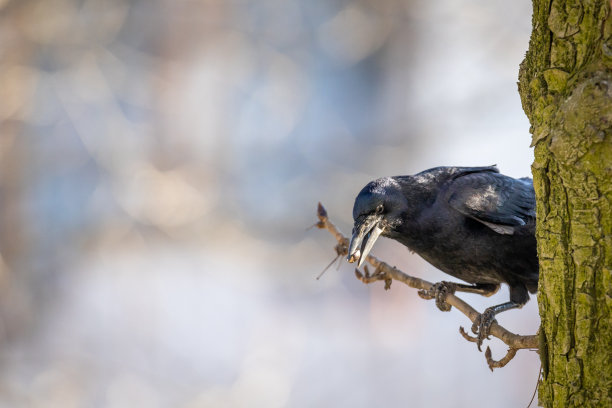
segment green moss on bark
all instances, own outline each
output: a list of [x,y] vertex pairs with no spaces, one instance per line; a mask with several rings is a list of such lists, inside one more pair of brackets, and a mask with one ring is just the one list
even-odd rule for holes
[[540,404],[547,407],[586,406],[612,407],[612,332],[610,311],[612,304],[612,182],[612,21],[609,1],[534,0],[533,30],[528,52],[520,68],[519,89],[524,109],[531,122],[535,157],[532,168],[537,199],[537,233],[540,264],[540,284],[538,298],[542,322],[540,355],[545,368],[540,390]]

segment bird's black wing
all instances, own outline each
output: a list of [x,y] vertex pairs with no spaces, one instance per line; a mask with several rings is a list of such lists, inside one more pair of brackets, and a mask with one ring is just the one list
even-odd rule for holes
[[496,173],[487,172],[467,174],[454,179],[449,186],[446,195],[447,201],[452,208],[469,217],[480,222],[500,234],[514,234],[515,228],[526,224],[535,218],[535,195],[531,179],[527,178],[516,179]]

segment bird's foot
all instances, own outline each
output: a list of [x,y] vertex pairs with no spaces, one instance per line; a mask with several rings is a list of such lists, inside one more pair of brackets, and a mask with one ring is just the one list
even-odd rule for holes
[[472,332],[477,335],[477,342],[478,350],[481,351],[481,346],[484,340],[485,339],[489,339],[489,331],[492,324],[495,320],[495,313],[493,308],[487,308],[484,312],[477,317],[472,326]]
[[441,311],[450,311],[452,307],[446,302],[446,298],[448,294],[454,294],[456,290],[456,284],[450,282],[442,281],[436,283],[432,285],[431,289],[427,290],[423,289],[418,292],[419,296],[424,299],[435,299],[436,305]]

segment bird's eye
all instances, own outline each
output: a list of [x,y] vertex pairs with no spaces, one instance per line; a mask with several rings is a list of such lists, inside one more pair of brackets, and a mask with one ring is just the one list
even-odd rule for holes
[[379,204],[376,208],[376,213],[379,214],[383,212],[384,208],[382,204]]

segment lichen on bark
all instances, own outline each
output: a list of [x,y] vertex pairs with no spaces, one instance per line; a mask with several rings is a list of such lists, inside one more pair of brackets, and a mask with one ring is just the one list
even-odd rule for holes
[[612,329],[610,311],[612,304],[612,182],[612,22],[609,0],[591,1],[563,0],[544,1],[534,0],[533,31],[527,54],[520,68],[519,89],[524,109],[531,122],[532,143],[535,147],[535,158],[532,168],[537,199],[537,234],[540,263],[540,283],[538,299],[542,322],[540,355],[544,374],[539,390],[540,404],[547,407],[584,406],[612,407]]

